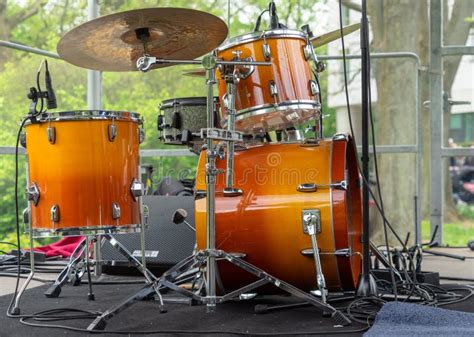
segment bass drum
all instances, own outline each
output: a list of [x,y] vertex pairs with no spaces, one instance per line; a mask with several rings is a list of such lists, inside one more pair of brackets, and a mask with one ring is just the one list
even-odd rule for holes
[[[222,174],[217,177],[216,190],[216,248],[243,256],[245,260],[270,274],[306,291],[316,289],[315,267],[310,236],[304,232],[302,220],[303,211],[313,210],[320,213],[320,232],[316,235],[321,255],[322,268],[329,290],[354,291],[361,268],[361,230],[362,216],[360,183],[353,141],[345,135],[337,135],[331,140],[321,140],[318,145],[297,143],[285,144],[268,144],[251,147],[235,153],[234,186],[243,190],[243,196],[225,198],[222,193],[226,180]],[[219,271],[226,291],[236,289],[256,280],[253,276],[226,262],[219,262]],[[196,237],[199,250],[206,248],[206,197],[195,200]],[[196,183],[197,192],[205,190],[205,169],[206,155],[204,150],[199,159]],[[225,169],[225,160],[217,160],[217,168]],[[313,183],[318,188],[308,189]]]

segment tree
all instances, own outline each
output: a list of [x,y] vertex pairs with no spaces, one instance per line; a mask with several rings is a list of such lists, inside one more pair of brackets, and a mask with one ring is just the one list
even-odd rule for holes
[[[415,103],[414,78],[408,75],[416,70],[411,63],[397,60],[387,60],[382,62],[374,62],[374,72],[377,82],[378,101],[376,115],[377,143],[382,144],[414,144],[415,140],[413,131],[415,123],[414,107]],[[373,37],[372,52],[411,51],[419,55],[423,66],[429,63],[429,32],[428,1],[380,0],[369,0],[368,9]],[[387,218],[392,221],[403,237],[409,231],[413,233],[414,223],[413,199],[415,182],[413,176],[414,168],[414,155],[402,154],[398,155],[379,155],[379,168],[382,179],[381,186]],[[445,45],[454,44],[465,44],[470,26],[464,19],[467,13],[472,13],[474,6],[472,1],[458,0],[454,2],[451,17],[446,17],[449,11],[445,10]],[[423,141],[423,203],[428,206],[430,125],[428,110],[422,109]],[[445,59],[444,90],[450,92],[461,57]],[[429,100],[428,74],[423,72],[421,80],[421,101]],[[380,218],[378,224],[374,226],[373,239],[380,242],[382,234]],[[451,191],[449,185],[446,189],[446,204],[452,208]],[[445,118],[445,127],[449,126],[449,113]],[[449,132],[444,132],[446,138]]]

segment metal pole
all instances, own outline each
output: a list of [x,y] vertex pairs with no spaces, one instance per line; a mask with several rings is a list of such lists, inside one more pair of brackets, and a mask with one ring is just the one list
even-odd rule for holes
[[[206,197],[207,247],[207,253],[206,262],[207,266],[206,271],[207,274],[206,295],[208,299],[207,306],[207,312],[214,312],[216,307],[216,263],[214,254],[215,248],[215,192],[216,168],[215,164],[216,156],[212,138],[207,138],[206,173]],[[215,69],[213,68],[207,70],[208,80],[207,85],[208,89],[207,96],[207,126],[209,130],[214,127],[214,101],[213,86],[215,82]]]
[[[366,0],[362,0],[361,38],[362,72],[362,162],[362,173],[367,183],[369,180],[369,145],[368,132],[369,128],[368,124],[369,110],[369,94],[368,90],[370,78],[368,36],[368,26]],[[377,286],[375,280],[370,272],[369,230],[369,192],[367,184],[364,182],[362,191],[363,225],[362,241],[363,245],[363,259],[362,272],[359,277],[356,294],[361,297],[373,296],[377,295]]]
[[443,228],[442,224],[443,218],[443,165],[440,164],[441,159],[442,137],[442,114],[443,98],[442,77],[443,67],[441,54],[443,25],[442,19],[443,15],[441,0],[430,0],[430,61],[429,65],[430,83],[430,128],[431,130],[430,151],[430,214],[431,234],[433,234],[435,228],[438,227],[435,239],[439,244],[442,244],[443,236]]
[[[100,110],[102,107],[102,99],[101,101],[102,90],[101,71],[87,70],[87,104],[89,110]],[[97,235],[97,239],[94,244],[94,258],[96,262],[95,265],[94,272],[95,276],[99,277],[102,273],[102,266],[101,245],[102,239],[100,235]],[[88,20],[96,19],[99,15],[99,5],[97,0],[88,0]]]
[[[88,109],[95,110],[99,110],[102,108],[101,95],[101,71],[87,70],[87,95]],[[97,0],[88,0],[88,20],[96,19],[99,15],[99,5]]]

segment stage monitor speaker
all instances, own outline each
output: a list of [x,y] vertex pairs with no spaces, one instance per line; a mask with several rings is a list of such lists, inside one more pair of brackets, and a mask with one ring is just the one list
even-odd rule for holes
[[[172,222],[172,217],[175,211],[180,208],[186,210],[188,215],[186,221],[194,226],[194,196],[155,196],[149,195],[143,197],[143,202],[149,209],[148,227],[145,231],[145,252],[147,267],[154,273],[160,274],[183,259],[191,255],[193,251],[195,243],[195,234],[185,223],[177,224]],[[137,274],[137,269],[124,257],[115,249],[110,244],[107,240],[103,241],[102,249],[103,272],[109,274]],[[119,234],[113,236],[119,241],[137,258],[141,260],[140,233],[134,233],[132,234]]]

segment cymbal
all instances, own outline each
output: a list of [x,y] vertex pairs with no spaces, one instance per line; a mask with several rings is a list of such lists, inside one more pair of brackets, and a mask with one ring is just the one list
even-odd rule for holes
[[[154,57],[174,60],[193,59],[210,52],[223,42],[227,35],[228,29],[224,21],[217,17],[208,13],[196,10],[180,8],[148,8],[122,12],[104,16],[87,22],[74,28],[63,36],[58,45],[57,50],[62,59],[77,66],[89,69],[104,71],[136,71],[136,60],[145,54],[143,39],[147,40],[146,44],[147,54]],[[158,68],[170,66],[170,64],[153,65],[152,68]]]
[[[319,47],[341,38],[341,33],[340,29],[338,29],[328,33],[318,36],[311,38],[310,40],[314,47]],[[360,23],[349,25],[343,28],[343,35],[345,36],[360,29]]]
[[197,68],[193,69],[183,70],[182,75],[193,77],[205,77],[206,75],[206,73],[205,69],[201,68]]

